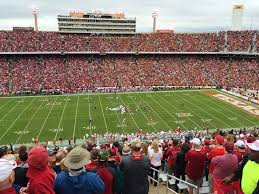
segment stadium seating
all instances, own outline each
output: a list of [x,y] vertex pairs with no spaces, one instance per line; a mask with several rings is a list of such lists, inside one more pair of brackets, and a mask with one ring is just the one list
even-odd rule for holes
[[[61,34],[57,32],[23,32],[1,31],[0,34],[0,44],[1,42],[0,51],[3,52],[24,52],[47,51],[64,51],[68,52],[75,51],[116,52],[135,52],[139,51],[150,52],[172,52],[176,51],[181,52],[215,52],[224,51],[226,47],[228,51],[234,51],[251,52],[256,43],[258,48],[258,31],[243,31],[239,32],[235,31],[231,31],[215,33],[175,33],[137,34],[133,36],[111,36],[101,36],[95,35],[91,36],[82,34]],[[257,38],[257,43],[254,42]]]
[[27,56],[23,55],[10,58],[3,56],[0,57],[0,67],[1,75],[0,90],[1,94],[5,94],[9,91],[11,93],[26,91],[36,92],[41,90],[66,92],[73,93],[80,91],[95,90],[100,87],[118,87],[127,89],[138,86],[210,86],[218,86],[235,87],[255,89],[259,89],[258,74],[258,62],[254,59],[224,59],[216,57],[180,56],[126,56],[122,55],[110,56],[65,56],[56,55],[46,56]]

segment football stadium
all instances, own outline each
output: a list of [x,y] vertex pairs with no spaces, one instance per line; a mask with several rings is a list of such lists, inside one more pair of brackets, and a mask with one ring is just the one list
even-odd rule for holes
[[[150,14],[148,23],[146,14],[128,9],[130,14],[120,11],[112,11],[115,0],[109,0],[110,5],[103,4],[108,9],[91,11],[82,9],[56,12],[56,6],[52,10],[44,3],[39,3],[40,7],[33,5],[31,16],[26,15],[28,9],[17,3],[12,10],[14,18],[6,12],[9,3],[0,2],[0,10],[8,14],[0,19],[0,194],[162,194],[172,193],[209,194],[259,194],[259,188],[259,17],[254,12],[259,9],[258,2],[226,4],[231,6],[226,10],[212,2],[205,3],[208,8],[216,6],[212,11],[216,14],[213,26],[205,10],[202,17],[187,15],[187,3],[178,3],[183,12],[165,15],[166,7],[174,5],[166,1],[160,11],[153,9]],[[89,1],[89,7],[102,6],[97,2]],[[165,21],[175,22],[175,26],[171,29]],[[194,22],[177,21],[187,17]],[[144,12],[150,9],[143,4],[146,0],[141,3]],[[63,7],[74,6],[69,3]],[[231,17],[223,16],[232,13]]]

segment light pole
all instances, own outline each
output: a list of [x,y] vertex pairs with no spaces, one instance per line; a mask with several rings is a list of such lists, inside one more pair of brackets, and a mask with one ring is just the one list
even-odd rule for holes
[[37,33],[38,31],[38,18],[39,8],[35,7],[32,8],[32,13],[34,17],[35,29]]
[[158,16],[158,11],[152,11],[153,23],[153,33],[156,33],[156,20]]

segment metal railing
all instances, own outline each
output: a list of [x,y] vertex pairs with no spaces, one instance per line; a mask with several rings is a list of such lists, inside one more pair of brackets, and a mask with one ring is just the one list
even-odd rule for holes
[[[188,187],[192,189],[193,189],[193,194],[199,194],[199,187],[188,182],[178,178],[172,175],[166,174],[166,194],[168,194],[168,192],[172,192],[173,193],[178,194],[178,193],[169,187],[169,180],[173,179],[177,181],[179,181],[178,185],[179,184],[181,183],[184,184]],[[152,170],[153,170],[153,173],[154,174],[150,176],[149,174],[149,179],[151,180],[156,183],[157,183],[157,194],[159,194],[160,188],[160,183],[159,178],[160,180],[160,175],[162,171],[156,169],[152,167],[149,168]],[[158,178],[157,180],[152,176],[157,172],[158,174]]]

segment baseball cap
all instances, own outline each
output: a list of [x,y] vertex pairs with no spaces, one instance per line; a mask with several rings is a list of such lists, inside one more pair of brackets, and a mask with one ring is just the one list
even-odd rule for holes
[[190,142],[195,145],[201,145],[201,142],[199,138],[193,138]]
[[252,143],[247,143],[247,145],[250,149],[255,151],[259,151],[259,140],[257,140]]
[[235,145],[240,148],[245,148],[245,142],[241,140],[238,140]]
[[9,161],[4,159],[0,159],[0,182],[2,182],[8,178],[16,167],[17,167],[17,165],[15,161]]
[[220,135],[218,135],[215,137],[215,141],[216,140],[218,144],[223,145],[224,143],[224,137]]

